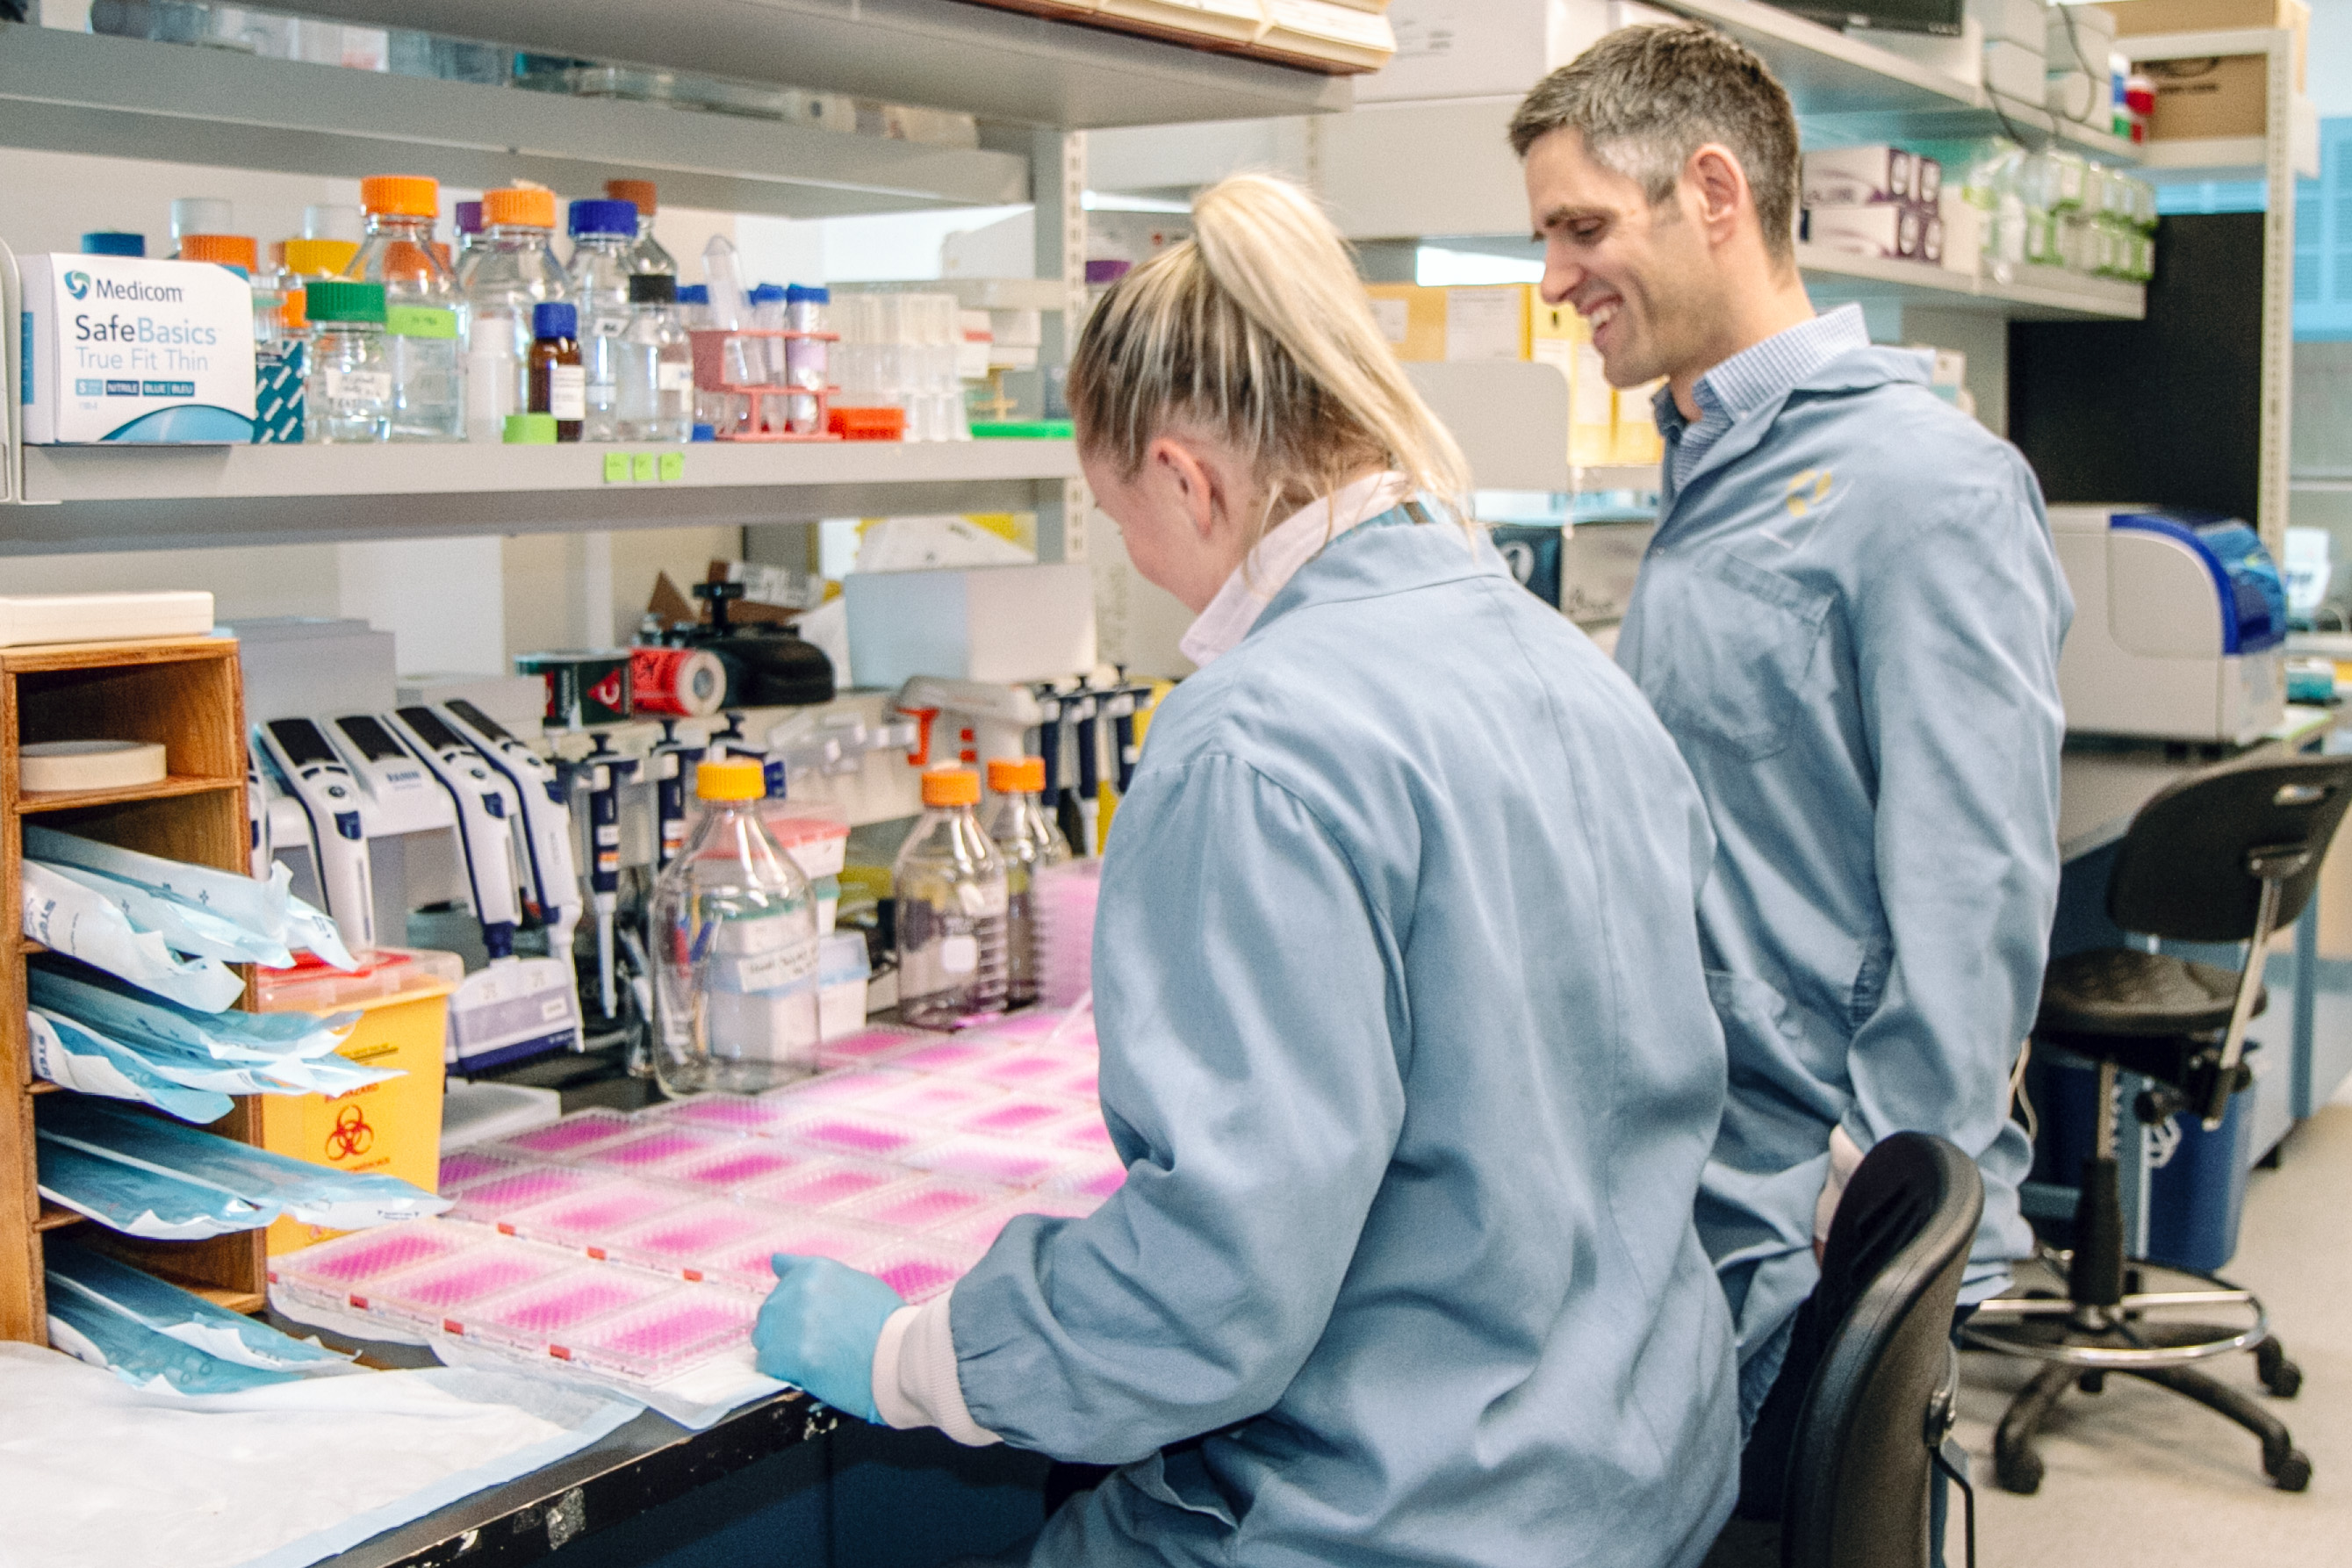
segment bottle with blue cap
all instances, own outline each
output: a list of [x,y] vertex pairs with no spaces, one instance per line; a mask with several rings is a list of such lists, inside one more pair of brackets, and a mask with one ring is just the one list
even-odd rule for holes
[[528,360],[529,412],[553,417],[558,443],[580,442],[586,413],[585,380],[574,305],[565,301],[546,301],[534,306],[532,315],[533,341]]
[[638,216],[635,204],[625,200],[584,199],[571,203],[568,224],[574,246],[568,271],[571,297],[578,310],[578,332],[585,380],[586,415],[582,439],[607,443],[618,439],[618,405],[622,340],[630,327],[633,310],[630,290]]

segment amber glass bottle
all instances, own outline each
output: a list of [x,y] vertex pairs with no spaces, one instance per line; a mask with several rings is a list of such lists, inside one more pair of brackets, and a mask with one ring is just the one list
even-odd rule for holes
[[557,441],[570,443],[581,441],[585,416],[585,374],[577,337],[576,308],[571,303],[547,300],[533,306],[534,340],[528,359],[529,412],[551,415],[556,422]]

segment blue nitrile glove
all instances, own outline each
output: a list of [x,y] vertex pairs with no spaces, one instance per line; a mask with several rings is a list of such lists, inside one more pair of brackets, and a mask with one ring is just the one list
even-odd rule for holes
[[797,1385],[827,1405],[874,1424],[881,1424],[872,1394],[873,1359],[882,1329],[891,1314],[908,1303],[885,1282],[828,1258],[777,1254],[771,1260],[779,1282],[763,1304],[753,1331],[757,1368],[762,1374]]

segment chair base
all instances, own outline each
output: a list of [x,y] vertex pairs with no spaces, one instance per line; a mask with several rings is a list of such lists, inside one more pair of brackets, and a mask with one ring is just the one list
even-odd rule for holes
[[[2300,1389],[2302,1374],[2270,1330],[2258,1299],[2216,1277],[2134,1261],[2126,1269],[2127,1292],[2113,1310],[2085,1309],[2055,1295],[2039,1292],[1986,1302],[1962,1331],[1970,1345],[2045,1363],[2012,1401],[1995,1433],[1995,1479],[2004,1489],[2022,1496],[2036,1493],[2045,1472],[2034,1442],[2051,1412],[2071,1385],[2095,1396],[2111,1373],[2137,1377],[2195,1401],[2246,1429],[2260,1440],[2264,1474],[2281,1490],[2299,1492],[2308,1487],[2313,1468],[2283,1424],[2253,1398],[2192,1369],[2189,1363],[2243,1350],[2255,1355],[2258,1378],[2273,1398],[2292,1398]],[[2241,1310],[2252,1321],[2236,1327],[2172,1318],[2171,1313],[2218,1308]],[[2150,1274],[2184,1289],[2147,1290],[2143,1284]]]

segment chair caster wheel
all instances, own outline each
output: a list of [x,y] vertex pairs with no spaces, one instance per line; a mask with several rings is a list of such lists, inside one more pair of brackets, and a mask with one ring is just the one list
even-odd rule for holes
[[2307,1457],[2299,1450],[2291,1450],[2288,1454],[2271,1472],[2271,1479],[2277,1489],[2289,1492],[2302,1492],[2307,1488],[2312,1478],[2312,1466]]
[[2044,1466],[2038,1455],[2029,1451],[2002,1453],[1996,1450],[1996,1479],[2001,1489],[2015,1495],[2031,1496],[2037,1493],[2044,1475]]
[[2076,1386],[2082,1394],[2094,1395],[2103,1394],[2105,1384],[2105,1373],[2099,1371],[2086,1371],[2078,1377]]
[[2284,1399],[2294,1397],[2301,1388],[2303,1375],[2298,1365],[2287,1359],[2275,1341],[2265,1341],[2256,1351],[2258,1377],[2267,1391],[2273,1396]]

